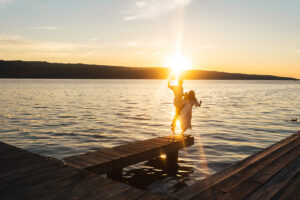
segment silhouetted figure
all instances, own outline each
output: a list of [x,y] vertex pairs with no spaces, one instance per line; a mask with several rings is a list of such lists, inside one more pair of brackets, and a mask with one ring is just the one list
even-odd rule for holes
[[175,108],[175,114],[171,125],[171,129],[174,135],[175,135],[176,122],[181,112],[182,107],[183,89],[183,81],[179,79],[178,82],[178,84],[173,86],[171,85],[170,84],[170,79],[168,82],[168,87],[173,91],[174,95],[174,103],[173,101]]
[[192,110],[193,106],[200,107],[202,102],[201,100],[199,103],[195,96],[195,94],[193,90],[192,90],[188,92],[190,93],[185,93],[184,96],[183,102],[183,106],[181,110],[181,114],[180,118],[181,122],[181,127],[182,131],[181,134],[183,135],[184,132],[188,129],[192,129],[191,121],[192,117]]

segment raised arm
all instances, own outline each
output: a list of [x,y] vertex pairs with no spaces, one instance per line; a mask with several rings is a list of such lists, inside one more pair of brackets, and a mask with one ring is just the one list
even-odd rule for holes
[[170,80],[168,80],[168,88],[173,90],[174,88],[175,87],[170,85]]

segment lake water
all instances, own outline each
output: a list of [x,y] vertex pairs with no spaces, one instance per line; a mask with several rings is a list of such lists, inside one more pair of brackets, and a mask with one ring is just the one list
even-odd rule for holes
[[[173,100],[172,92],[168,89],[166,80],[76,80],[0,79],[0,141],[5,142],[44,155],[59,158],[82,153],[101,148],[111,147],[134,141],[147,139],[171,134],[170,126],[174,109],[172,104]],[[157,193],[162,192],[173,192],[206,176],[222,169],[292,134],[300,129],[300,81],[184,81],[185,92],[192,89],[196,91],[196,97],[204,102],[201,107],[193,110],[192,130],[187,132],[195,137],[195,145],[179,152],[179,170],[177,177],[168,177],[155,161],[148,162],[132,166],[125,169],[123,181]],[[298,122],[293,121],[297,117]]]

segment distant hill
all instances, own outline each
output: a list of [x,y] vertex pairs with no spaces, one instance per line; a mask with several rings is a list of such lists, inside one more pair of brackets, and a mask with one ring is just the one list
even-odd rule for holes
[[[16,61],[8,61],[0,60],[0,78],[50,78],[73,79],[167,79],[170,73],[170,68],[154,67],[132,67],[112,66],[98,65],[76,64],[64,64],[58,63],[38,62]],[[297,80],[293,78],[273,76],[269,75],[256,75],[233,73],[218,72],[214,71],[192,70],[188,70],[182,73],[182,79],[194,79],[237,80]]]

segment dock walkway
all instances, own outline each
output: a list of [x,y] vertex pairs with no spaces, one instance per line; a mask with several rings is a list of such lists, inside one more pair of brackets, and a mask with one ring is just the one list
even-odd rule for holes
[[228,168],[192,185],[181,190],[172,196],[181,200],[192,200],[197,199],[201,200],[208,199],[238,199],[261,200],[275,199],[278,200],[300,200],[300,131],[285,139],[249,157]]
[[102,174],[107,173],[109,177],[115,179],[119,179],[122,174],[122,168],[144,161],[152,159],[150,158],[158,157],[163,154],[166,154],[166,166],[169,172],[176,171],[177,162],[178,158],[178,150],[189,146],[194,144],[194,137],[188,135],[186,136],[168,136],[134,142],[116,147],[103,149],[69,157],[63,159],[65,164],[81,170],[87,170],[98,174]]
[[167,197],[158,196],[150,193],[110,179],[105,178],[93,172],[108,173],[119,171],[124,167],[165,153],[169,158],[169,162],[177,161],[178,151],[181,148],[193,144],[193,138],[188,136],[182,138],[164,137],[141,141],[112,148],[70,157],[65,159],[66,166],[62,161],[51,158],[49,158],[0,142],[0,199],[8,200],[13,199],[104,199],[141,199],[145,200],[166,199],[191,200],[218,199],[233,199],[266,200],[270,199],[279,200],[300,200],[300,131],[283,140],[221,171],[175,193]]
[[108,199],[143,199],[147,200],[170,199],[172,197],[161,197],[116,181],[100,176],[99,174],[107,173],[110,178],[117,179],[122,175],[122,168],[163,154],[167,154],[167,161],[173,166],[177,166],[178,152],[179,149],[192,145],[194,142],[194,138],[189,136],[175,136],[166,136],[143,141],[134,142],[116,147],[104,149],[66,158],[64,162],[59,160],[43,156],[0,142],[0,199],[63,199],[99,199],[103,200]]
[[70,199],[74,200],[83,199],[98,199],[102,200],[125,199],[143,199],[154,200],[165,199],[163,198],[149,193],[149,192],[134,188],[130,186],[92,173],[86,172],[64,165],[62,161],[46,157],[0,142],[0,199],[5,200],[26,199],[30,200],[37,199],[49,199],[66,200]]

